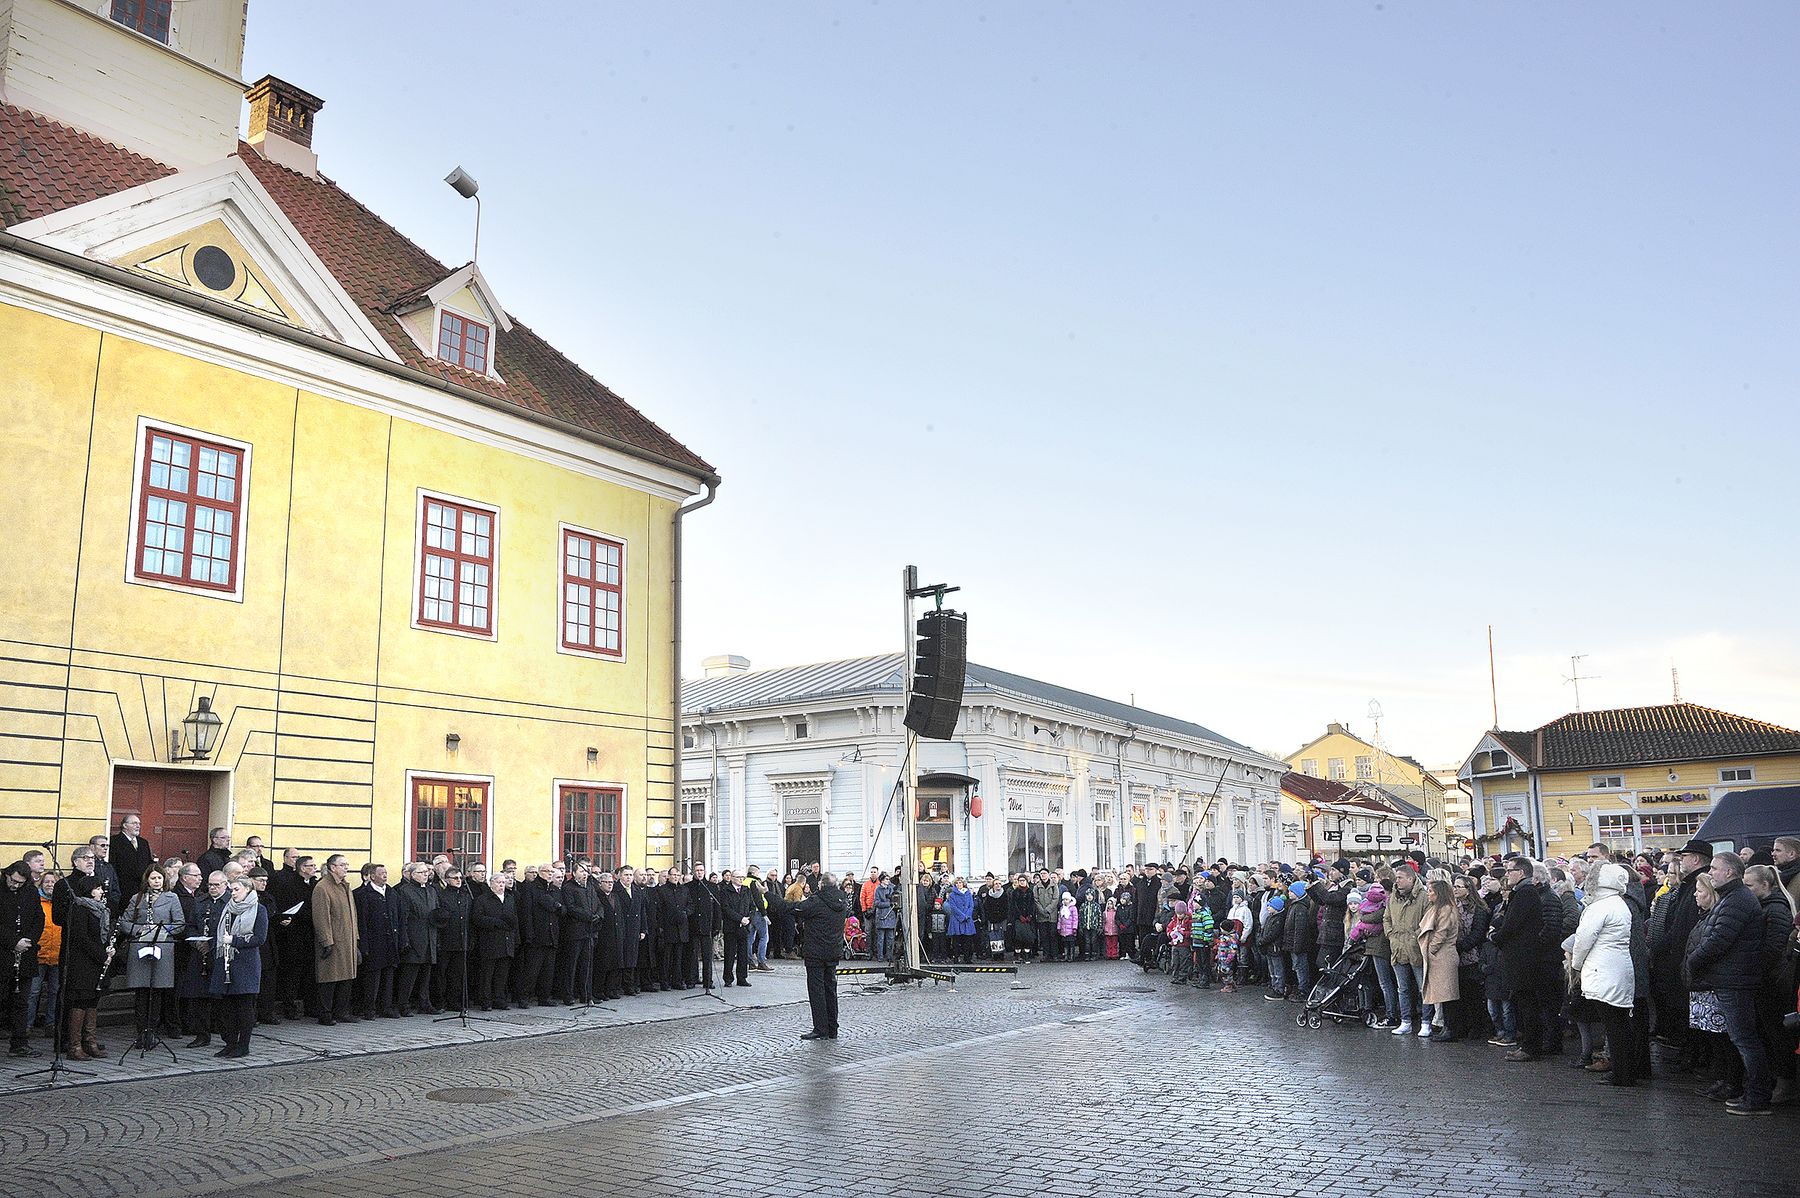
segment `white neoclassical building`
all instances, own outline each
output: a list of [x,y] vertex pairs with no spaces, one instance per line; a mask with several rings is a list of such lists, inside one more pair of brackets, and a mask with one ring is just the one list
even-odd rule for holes
[[[969,876],[1036,868],[1112,867],[1149,860],[1265,860],[1279,854],[1281,762],[1195,723],[971,663],[954,740],[920,742],[916,802],[921,859]],[[708,658],[705,678],[683,682],[683,752],[678,857],[710,868],[777,867],[818,860],[834,871],[894,866],[904,854],[897,809],[905,733],[902,720],[903,660],[898,653],[760,671],[739,657]]]

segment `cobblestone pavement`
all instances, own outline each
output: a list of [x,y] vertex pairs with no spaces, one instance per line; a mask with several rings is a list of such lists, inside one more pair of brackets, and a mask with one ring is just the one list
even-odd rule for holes
[[[718,988],[722,1006],[700,993],[648,993],[586,1008],[552,1007],[487,1013],[472,1009],[467,1022],[418,1017],[322,1027],[311,1018],[256,1029],[248,1058],[218,1060],[216,1037],[212,1048],[187,1049],[185,1039],[171,1041],[173,1055],[161,1050],[123,1055],[134,1034],[128,1026],[102,1026],[100,1039],[109,1046],[109,1059],[79,1065],[86,1075],[71,1074],[57,1083],[59,1087],[101,1085],[159,1077],[260,1069],[273,1065],[463,1044],[477,1044],[557,1033],[685,1019],[726,1009],[783,1005],[805,1000],[804,973],[796,963],[771,974],[757,974],[749,988]],[[0,1065],[0,1096],[43,1089],[42,1079],[18,1076],[50,1065],[47,1040],[31,1041],[46,1053],[44,1059]]]
[[[1800,1110],[1765,1119],[1734,1119],[1669,1078],[1644,1091],[1614,1091],[1557,1062],[1510,1066],[1484,1044],[1435,1045],[1353,1027],[1296,1028],[1291,1006],[1262,1002],[1257,992],[1179,991],[1124,966],[1037,966],[1014,991],[1003,976],[966,979],[957,987],[861,994],[846,979],[841,1041],[802,1044],[803,1008],[763,1007],[669,1022],[266,1068],[0,1098],[0,1138],[10,1193],[193,1194],[251,1184],[263,1198],[554,1191],[596,1186],[645,1194],[756,1192],[865,1196],[924,1184],[944,1194],[1061,1196],[1109,1193],[1287,1196],[1436,1195],[1793,1198]],[[464,1086],[509,1091],[486,1103],[451,1101]],[[170,1101],[174,1085],[198,1085],[190,1101]],[[205,1182],[159,1187],[191,1171]]]

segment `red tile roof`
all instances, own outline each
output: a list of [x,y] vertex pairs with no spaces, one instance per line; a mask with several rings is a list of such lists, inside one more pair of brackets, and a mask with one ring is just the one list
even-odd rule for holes
[[1651,764],[1800,752],[1800,731],[1689,703],[1571,713],[1530,732],[1495,732],[1526,764],[1537,769],[1562,769]]
[[24,110],[0,103],[0,227],[28,221],[170,175],[174,169]]
[[[503,383],[443,362],[422,352],[389,312],[399,298],[418,295],[451,271],[329,180],[310,178],[265,160],[249,146],[240,144],[239,155],[332,274],[407,366],[653,454],[699,475],[713,473],[708,463],[514,318],[511,331],[495,338],[495,367]],[[17,224],[172,174],[169,168],[32,113],[0,103],[0,225]]]

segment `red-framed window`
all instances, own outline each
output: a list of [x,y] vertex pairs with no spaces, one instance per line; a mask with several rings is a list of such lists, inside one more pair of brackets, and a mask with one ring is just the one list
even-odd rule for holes
[[489,783],[484,781],[468,781],[415,777],[412,781],[411,805],[408,842],[413,850],[410,859],[428,861],[437,854],[448,854],[457,864],[485,859]]
[[479,373],[487,372],[490,330],[488,326],[472,319],[444,310],[441,314],[437,355],[440,359]]
[[172,4],[173,0],[113,0],[111,7],[112,20],[165,44],[169,43]]
[[578,859],[592,860],[600,870],[613,871],[619,867],[623,793],[617,788],[564,785],[559,788],[558,843],[562,859],[572,864]]
[[604,537],[567,528],[563,530],[562,601],[562,645],[565,649],[611,657],[622,657],[624,544]]
[[139,579],[228,592],[236,590],[244,497],[244,450],[165,429],[146,428],[139,483],[137,545],[132,574]]
[[494,627],[495,510],[427,495],[422,501],[419,594],[416,617],[421,626],[490,635]]

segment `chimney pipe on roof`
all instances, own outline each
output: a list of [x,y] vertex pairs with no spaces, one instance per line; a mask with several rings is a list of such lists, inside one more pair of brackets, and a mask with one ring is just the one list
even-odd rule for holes
[[323,100],[271,75],[266,75],[249,87],[245,94],[250,104],[248,143],[268,160],[313,178],[318,178],[318,156],[311,148],[317,114],[324,105]]
[[751,664],[748,658],[736,655],[714,655],[703,659],[702,665],[705,679],[727,677],[746,672],[750,669]]

